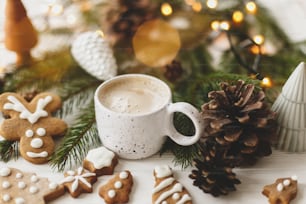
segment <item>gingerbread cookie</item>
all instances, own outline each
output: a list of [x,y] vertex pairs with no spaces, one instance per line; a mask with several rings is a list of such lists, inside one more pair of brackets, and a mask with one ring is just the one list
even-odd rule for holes
[[53,152],[55,147],[55,145],[52,136],[59,136],[64,134],[67,128],[67,126],[65,122],[57,118],[52,117],[51,113],[55,111],[61,107],[61,100],[59,96],[49,93],[42,93],[35,96],[33,100],[29,103],[22,97],[15,93],[3,93],[0,97],[0,110],[6,118],[2,123],[0,129],[0,133],[6,140],[15,141],[20,141],[20,155],[30,162],[37,164],[46,163]]
[[65,173],[65,177],[60,183],[64,185],[67,190],[68,190],[72,197],[76,198],[77,197],[81,194],[84,193],[90,193],[94,190],[91,188],[93,188],[92,184],[94,184],[97,180],[96,174],[94,173],[89,172],[81,167],[80,167],[76,170],[78,171],[68,171]]
[[35,174],[31,173],[25,173],[17,169],[13,168],[4,167],[0,167],[0,203],[7,204],[23,204],[27,203],[44,204],[48,202],[57,198],[65,193],[64,187],[53,182],[50,182],[47,178],[43,178],[39,177]]
[[89,151],[83,163],[83,167],[91,172],[95,172],[97,176],[108,175],[109,175],[113,174],[114,168],[117,164],[118,160],[117,156],[113,152],[109,150],[104,147],[98,147],[100,148],[93,149]]
[[280,178],[275,181],[275,183],[268,185],[264,186],[264,188],[262,192],[262,194],[269,198],[269,203],[272,204],[289,204],[291,200],[292,200],[296,197],[297,193],[297,177],[295,176],[290,177],[292,178]]
[[99,192],[99,194],[104,200],[107,204],[126,203],[129,201],[129,194],[131,191],[133,183],[133,178],[130,172],[128,171],[125,171],[118,173],[104,185],[100,187]]
[[172,171],[170,167],[166,165],[162,166],[159,166],[154,169],[155,184],[154,187],[152,194],[152,203],[155,204],[192,204],[192,200],[187,190],[178,181],[174,179]]

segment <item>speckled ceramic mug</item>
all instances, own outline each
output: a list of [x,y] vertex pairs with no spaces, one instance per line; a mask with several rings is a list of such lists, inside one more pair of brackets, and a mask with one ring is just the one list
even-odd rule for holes
[[[198,141],[202,132],[203,122],[197,109],[190,104],[182,102],[172,103],[172,98],[171,91],[167,84],[156,78],[148,75],[138,74],[127,74],[115,77],[101,84],[97,89],[94,97],[96,118],[99,135],[104,146],[117,153],[119,157],[129,159],[138,159],[145,158],[154,154],[159,151],[168,136],[175,142],[185,146],[193,144]],[[195,135],[191,136],[184,136],[177,131],[173,124],[173,116],[175,112],[181,112],[190,118],[194,125],[195,129]]]

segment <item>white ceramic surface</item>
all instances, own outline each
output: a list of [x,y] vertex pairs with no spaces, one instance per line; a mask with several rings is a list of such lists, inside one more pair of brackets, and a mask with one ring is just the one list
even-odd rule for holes
[[[182,102],[171,104],[171,92],[169,87],[165,83],[158,79],[147,75],[137,74],[128,74],[116,77],[105,82],[97,88],[94,98],[95,98],[95,102],[96,120],[99,133],[103,145],[115,152],[122,158],[133,159],[141,159],[152,155],[159,151],[166,139],[167,135],[175,142],[181,145],[190,145],[195,143],[199,138],[201,134],[203,125],[201,125],[202,121],[198,110],[190,104]],[[148,113],[138,114],[121,113],[112,111],[104,106],[100,101],[99,96],[102,90],[110,84],[115,82],[127,80],[128,78],[132,78],[136,80],[143,79],[149,80],[152,83],[156,83],[164,87],[165,103],[158,108]],[[185,136],[179,133],[175,128],[173,124],[173,116],[174,112],[182,112],[190,118],[194,124],[196,130],[194,136]]]
[[292,152],[299,152],[306,151],[306,91],[306,64],[302,61],[293,72],[288,79],[282,89],[282,91],[272,106],[272,110],[277,113],[278,131],[279,138],[277,146],[279,149]]

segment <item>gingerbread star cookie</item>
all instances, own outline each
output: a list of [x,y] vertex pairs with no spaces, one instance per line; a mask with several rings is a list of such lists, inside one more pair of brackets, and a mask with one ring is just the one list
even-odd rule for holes
[[133,183],[133,179],[132,174],[128,171],[122,171],[122,172],[115,174],[115,176],[108,181],[105,185],[101,186],[99,190],[99,194],[104,200],[107,204],[126,203],[129,201],[129,194],[131,191]]
[[171,169],[168,165],[164,165],[162,166],[157,166],[154,170],[155,183],[154,188],[152,194],[152,203],[155,204],[192,204],[192,200],[189,193],[182,184],[177,181],[173,176],[173,174]]
[[90,150],[87,155],[83,163],[83,167],[91,172],[92,172],[96,173],[97,177],[100,176],[105,175],[109,175],[113,174],[115,166],[117,165],[118,161],[118,159],[114,152],[113,152],[102,146],[98,148]]
[[93,186],[92,186],[97,180],[96,174],[91,172],[89,172],[81,167],[80,167],[75,171],[68,171],[65,173],[65,177],[60,183],[64,185],[67,190],[68,190],[72,197],[76,198],[77,197],[84,192],[85,193],[91,193],[93,190]]
[[4,167],[0,167],[0,204],[22,204],[31,203],[40,204],[44,204],[57,198],[65,193],[64,187],[54,182],[50,182],[47,178],[42,178],[33,173],[26,173],[14,168]]
[[297,177],[295,176],[290,177],[292,178],[280,178],[275,181],[275,183],[268,185],[264,186],[264,188],[262,192],[262,194],[269,198],[269,203],[272,204],[289,204],[291,200],[292,200],[296,197],[297,193]]

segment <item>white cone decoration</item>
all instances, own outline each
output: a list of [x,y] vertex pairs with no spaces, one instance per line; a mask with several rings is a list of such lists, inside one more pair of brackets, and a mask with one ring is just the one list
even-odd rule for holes
[[75,59],[83,69],[91,75],[101,80],[105,80],[109,79],[113,77],[117,74],[117,66],[116,61],[113,55],[113,52],[107,40],[103,37],[99,31],[95,32],[86,32],[79,35],[72,44],[71,53]]
[[306,151],[306,64],[303,62],[301,62],[290,76],[283,87],[281,93],[273,104],[272,109],[273,111],[277,112],[278,132],[279,140],[277,145],[278,149],[279,149],[291,152],[301,152]]

